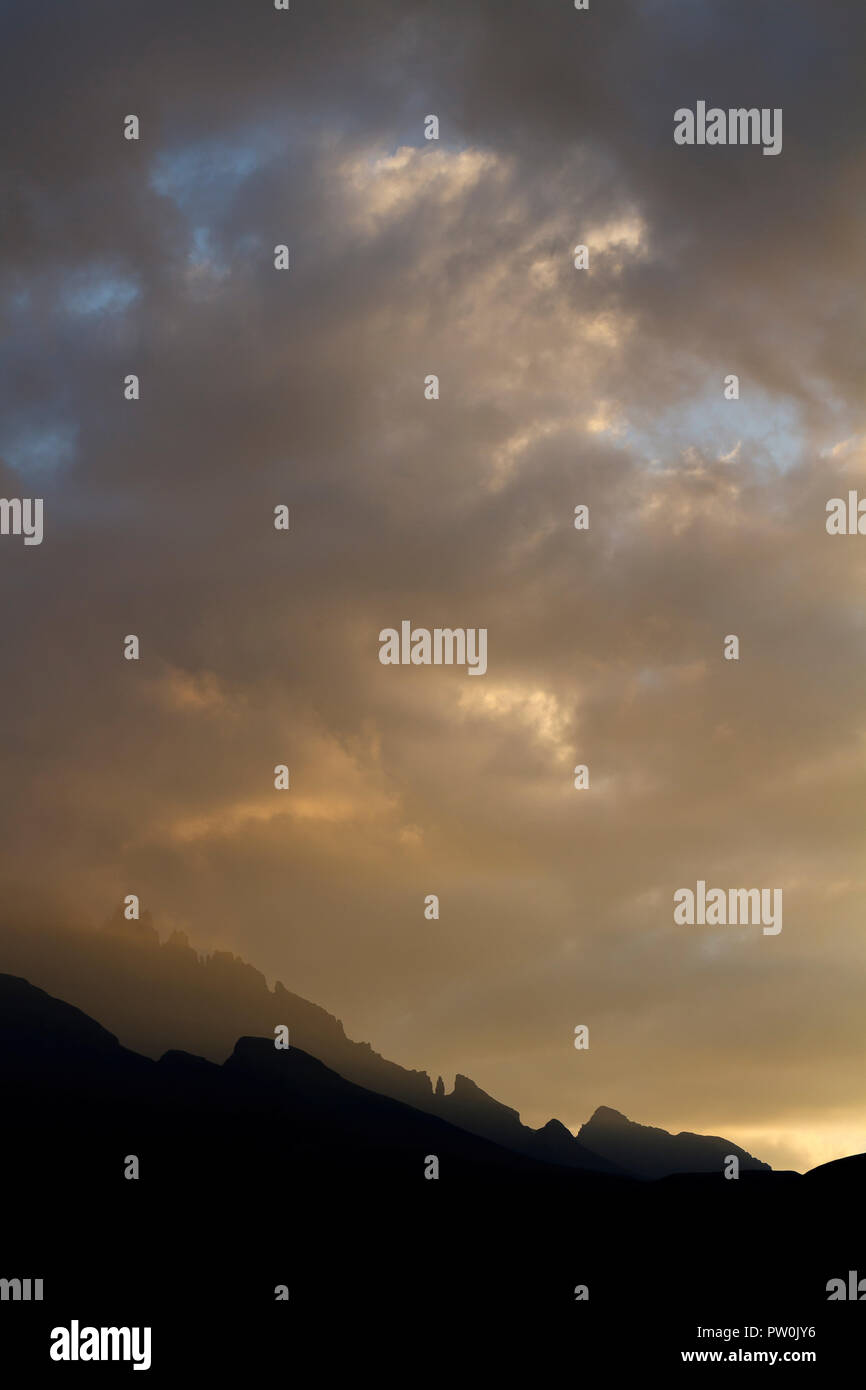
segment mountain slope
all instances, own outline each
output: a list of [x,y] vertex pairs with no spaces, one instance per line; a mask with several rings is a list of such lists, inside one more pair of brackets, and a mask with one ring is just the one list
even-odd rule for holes
[[186,1166],[199,1173],[203,1159],[218,1163],[220,1155],[233,1154],[228,1169],[254,1187],[250,1175],[271,1151],[292,1157],[297,1174],[338,1170],[344,1177],[370,1170],[378,1180],[421,1182],[427,1155],[435,1155],[445,1171],[473,1169],[481,1172],[542,1173],[542,1164],[413,1107],[358,1086],[298,1048],[277,1049],[270,1038],[242,1037],[222,1065],[174,1049],[155,1062],[121,1046],[116,1038],[87,1015],[19,978],[0,974],[0,1079],[2,1083],[4,1131],[17,1137],[3,1155],[7,1181],[17,1183],[22,1169],[32,1176],[36,1167],[50,1172],[63,1152],[66,1172],[74,1169],[90,1183],[113,1164],[117,1174],[127,1153],[134,1153],[154,1177],[176,1182]]
[[[0,1100],[4,1125],[0,1179],[5,1194],[3,1276],[42,1279],[46,1303],[16,1304],[5,1319],[0,1369],[45,1364],[47,1328],[74,1318],[108,1326],[153,1325],[157,1384],[194,1383],[204,1365],[215,1374],[233,1357],[241,1367],[284,1364],[304,1340],[318,1360],[356,1324],[359,1348],[378,1335],[393,1362],[398,1329],[410,1328],[424,1359],[431,1330],[461,1324],[488,1356],[490,1340],[511,1352],[514,1330],[561,1324],[569,1349],[599,1347],[621,1367],[624,1307],[628,1308],[628,1344],[640,1339],[644,1365],[662,1326],[687,1343],[711,1307],[715,1324],[736,1326],[743,1307],[771,1309],[785,1324],[820,1325],[828,1281],[860,1268],[859,1230],[850,1215],[859,1200],[865,1158],[829,1165],[809,1176],[745,1170],[739,1182],[725,1182],[715,1170],[648,1183],[566,1167],[549,1159],[576,1141],[554,1121],[532,1139],[547,1149],[544,1163],[492,1143],[440,1118],[357,1086],[299,1049],[276,1050],[272,1038],[241,1037],[222,1065],[175,1048],[156,1061],[134,1054],[91,1018],[19,979],[0,976]],[[491,1109],[504,1130],[515,1116],[464,1080],[456,1089],[460,1104]],[[835,1306],[820,1348],[824,1365],[838,1344],[844,1310]],[[862,1340],[862,1323],[851,1304],[850,1332]],[[589,1288],[589,1302],[576,1302],[576,1288]],[[427,1180],[435,1156],[438,1180]]]
[[272,992],[261,973],[226,951],[201,957],[179,933],[162,944],[146,913],[140,922],[127,922],[119,914],[100,932],[66,931],[23,932],[7,926],[0,931],[0,967],[39,980],[44,987],[74,998],[87,1013],[102,1019],[136,1051],[156,1058],[168,1051],[180,1051],[218,1062],[230,1055],[239,1036],[272,1036],[277,1023],[289,1027],[291,1046],[319,1059],[348,1081],[449,1121],[476,1135],[530,1156],[602,1172],[618,1171],[612,1163],[561,1136],[554,1158],[548,1138],[521,1123],[518,1112],[490,1097],[466,1076],[458,1076],[451,1094],[434,1087],[427,1072],[405,1068],[380,1056],[369,1043],[348,1039],[340,1020],[277,982]]
[[628,1143],[618,1126],[602,1123],[598,1117],[618,1115],[603,1107],[576,1137],[555,1120],[536,1131],[521,1123],[519,1112],[490,1096],[466,1076],[459,1074],[449,1095],[423,1071],[408,1069],[379,1055],[369,1043],[349,1039],[340,1020],[277,982],[271,991],[262,973],[227,951],[200,956],[179,932],[162,943],[146,912],[141,921],[127,922],[119,912],[101,931],[25,931],[5,926],[0,931],[0,967],[39,981],[42,986],[72,999],[89,1015],[100,1018],[135,1051],[154,1058],[177,1050],[219,1063],[231,1054],[239,1036],[273,1037],[276,1025],[287,1025],[292,1047],[315,1057],[346,1080],[440,1118],[520,1154],[582,1170],[654,1177],[680,1171],[717,1171],[721,1164],[715,1145],[740,1156],[743,1167],[760,1165],[730,1141],[683,1135],[674,1137],[645,1126],[633,1126]]
[[738,1158],[741,1170],[771,1171],[768,1166],[725,1138],[683,1132],[673,1135],[662,1129],[636,1123],[614,1109],[601,1106],[578,1132],[577,1139],[586,1148],[631,1173],[647,1179],[656,1179],[679,1173],[722,1173],[727,1156],[734,1155]]

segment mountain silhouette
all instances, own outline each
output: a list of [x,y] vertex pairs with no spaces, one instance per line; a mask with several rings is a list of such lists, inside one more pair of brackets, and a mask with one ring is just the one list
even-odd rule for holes
[[[292,1047],[318,1059],[347,1081],[425,1112],[520,1155],[561,1166],[602,1173],[660,1177],[672,1172],[720,1170],[725,1154],[737,1153],[745,1167],[763,1166],[731,1142],[694,1136],[694,1146],[644,1126],[633,1126],[630,1146],[620,1144],[608,1125],[594,1124],[599,1115],[618,1113],[602,1109],[576,1137],[556,1119],[536,1130],[522,1123],[518,1111],[493,1098],[468,1077],[458,1074],[450,1094],[424,1071],[408,1069],[379,1055],[369,1043],[349,1039],[340,1020],[277,982],[272,991],[258,970],[227,951],[201,956],[179,932],[162,943],[146,911],[140,921],[127,921],[119,909],[101,931],[21,930],[6,926],[0,932],[0,966],[71,998],[88,1013],[103,1020],[131,1048],[154,1059],[175,1050],[220,1063],[230,1055],[239,1036],[273,1036],[276,1024],[288,1026]],[[666,1151],[660,1143],[660,1135],[671,1142]]]
[[678,1173],[719,1173],[730,1155],[736,1155],[741,1170],[770,1171],[770,1167],[726,1139],[684,1132],[674,1135],[662,1129],[637,1123],[615,1110],[601,1105],[579,1131],[577,1141],[588,1150],[607,1159],[621,1170],[646,1179],[658,1179]]
[[517,1111],[491,1097],[468,1077],[457,1074],[453,1091],[435,1098],[434,1112],[471,1133],[488,1138],[513,1151],[546,1161],[592,1171],[625,1174],[626,1170],[581,1144],[559,1121],[552,1120],[538,1131],[522,1124]]
[[[356,1085],[298,1047],[277,1049],[272,1038],[241,1037],[222,1065],[174,1048],[156,1062],[122,1046],[114,1035],[79,1010],[16,977],[0,974],[0,1069],[8,1127],[13,1124],[9,1111],[17,1106],[16,1127],[27,1145],[61,1119],[88,1113],[88,1127],[76,1137],[77,1160],[86,1168],[91,1153],[113,1135],[134,1147],[135,1135],[144,1134],[151,1155],[160,1165],[200,1146],[203,1136],[220,1132],[228,1114],[241,1114],[248,1127],[259,1121],[262,1137],[278,1129],[292,1152],[300,1145],[319,1164],[330,1164],[335,1153],[351,1150],[353,1166],[375,1162],[378,1177],[399,1168],[407,1151],[419,1159],[430,1150],[442,1161],[528,1171],[540,1165],[443,1119]],[[40,1163],[38,1142],[29,1161]],[[284,1133],[290,1111],[291,1135]]]
[[76,1001],[87,1013],[104,1021],[130,1047],[155,1059],[171,1048],[188,1051],[220,1063],[229,1055],[239,1035],[272,1035],[277,1023],[289,1026],[292,1044],[310,1053],[358,1084],[420,1107],[434,1101],[430,1076],[383,1059],[368,1043],[349,1040],[339,1019],[278,983],[270,990],[263,974],[231,953],[220,951],[201,956],[178,931],[162,943],[146,911],[140,921],[127,921],[119,910],[100,931],[52,928],[23,930],[7,924],[0,929],[0,969],[37,982],[44,988]]
[[[354,1360],[372,1338],[382,1361],[394,1362],[408,1337],[416,1359],[432,1334],[435,1349],[449,1350],[458,1330],[491,1360],[507,1360],[516,1327],[544,1328],[547,1353],[560,1333],[585,1367],[601,1357],[614,1366],[655,1364],[661,1346],[694,1346],[695,1325],[741,1325],[743,1310],[819,1328],[824,1367],[862,1333],[856,1306],[826,1304],[827,1280],[849,1277],[864,1261],[853,1209],[859,1209],[866,1155],[827,1165],[806,1176],[748,1168],[730,1182],[718,1170],[645,1181],[561,1163],[578,1142],[555,1120],[532,1134],[536,1158],[468,1131],[480,1114],[511,1143],[520,1118],[462,1077],[448,1101],[462,1124],[361,1087],[300,1048],[277,1049],[273,1037],[241,1036],[221,1063],[174,1047],[155,1060],[128,1049],[100,1022],[20,978],[0,974],[0,1089],[4,1140],[0,1148],[0,1177],[5,1195],[2,1277],[37,1277],[45,1282],[45,1304],[5,1304],[1,1366],[32,1369],[45,1361],[47,1327],[81,1317],[98,1326],[153,1325],[156,1384],[185,1384],[197,1374],[294,1364],[305,1352],[331,1364],[343,1347]],[[594,1130],[630,1123],[602,1118]]]

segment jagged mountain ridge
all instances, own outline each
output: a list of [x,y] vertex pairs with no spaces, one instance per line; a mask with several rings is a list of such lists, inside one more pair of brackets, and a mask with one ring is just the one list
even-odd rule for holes
[[504,1147],[531,1157],[571,1167],[601,1172],[622,1174],[624,1170],[603,1155],[595,1154],[576,1139],[566,1127],[554,1119],[537,1131],[521,1123],[518,1111],[494,1099],[468,1077],[457,1074],[453,1091],[449,1095],[442,1092],[435,1096],[430,1111],[471,1133],[490,1139]]
[[[660,1165],[658,1145],[644,1161],[638,1153],[627,1166],[596,1128],[576,1136],[554,1118],[536,1131],[522,1123],[517,1111],[487,1094],[469,1078],[458,1073],[453,1091],[446,1094],[440,1077],[435,1088],[427,1072],[408,1069],[379,1055],[369,1043],[347,1038],[342,1022],[323,1008],[286,989],[279,980],[271,991],[262,973],[228,951],[201,956],[180,932],[162,942],[147,912],[140,921],[126,921],[120,912],[100,931],[0,929],[0,967],[74,1001],[87,1014],[100,1019],[135,1052],[155,1058],[171,1052],[184,1052],[220,1063],[233,1052],[239,1036],[272,1036],[276,1024],[288,1025],[292,1046],[318,1059],[349,1082],[448,1121],[470,1133],[527,1156],[569,1167],[605,1173],[638,1173],[644,1177],[691,1170],[676,1165],[689,1160],[685,1146],[669,1148],[671,1166]],[[725,1143],[725,1152],[745,1153],[734,1145]]]
[[[269,1171],[284,1164],[304,1175],[301,1182],[322,1182],[322,1171],[415,1184],[430,1151],[453,1173],[493,1171],[514,1177],[543,1175],[545,1166],[427,1112],[354,1084],[299,1048],[277,1049],[272,1038],[241,1037],[222,1064],[175,1049],[156,1060],[137,1054],[82,1011],[16,976],[0,973],[0,1077],[5,1125],[17,1138],[2,1156],[8,1180],[18,1182],[38,1171],[50,1174],[60,1148],[64,1149],[63,1173],[98,1185],[127,1149],[140,1156],[156,1183],[169,1184],[200,1177],[203,1163],[233,1172],[241,1154],[253,1175],[264,1164]],[[249,1200],[252,1180],[249,1171],[241,1195]],[[583,1175],[590,1181],[603,1181],[596,1173]],[[561,1180],[571,1176],[558,1168]]]

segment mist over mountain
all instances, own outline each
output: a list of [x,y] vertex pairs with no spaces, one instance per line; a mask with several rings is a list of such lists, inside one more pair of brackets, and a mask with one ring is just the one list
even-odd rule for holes
[[633,1123],[602,1106],[576,1137],[555,1118],[537,1130],[521,1123],[518,1111],[489,1095],[470,1078],[459,1073],[449,1094],[439,1077],[435,1086],[427,1072],[406,1068],[379,1055],[369,1043],[348,1039],[341,1022],[325,1009],[287,990],[279,980],[271,991],[263,974],[228,951],[201,956],[180,932],[162,942],[147,912],[140,921],[127,921],[119,910],[100,931],[23,930],[8,926],[0,930],[0,967],[73,1001],[90,1016],[101,1019],[132,1050],[153,1058],[185,1053],[219,1063],[236,1054],[237,1039],[250,1035],[272,1039],[276,1025],[288,1026],[292,1049],[314,1058],[349,1082],[447,1121],[465,1131],[527,1157],[572,1168],[656,1178],[679,1172],[720,1171],[726,1154],[736,1153],[743,1167],[767,1167],[727,1140],[684,1134],[673,1137],[664,1131]]
[[0,966],[72,999],[90,1015],[100,1018],[132,1048],[152,1057],[185,1052],[219,1063],[232,1054],[238,1038],[248,1035],[272,1037],[276,1024],[288,1025],[292,1047],[316,1058],[348,1081],[442,1118],[467,1131],[528,1156],[603,1172],[618,1171],[604,1156],[590,1153],[561,1125],[554,1140],[549,1132],[522,1125],[517,1111],[491,1097],[467,1077],[458,1075],[450,1095],[440,1080],[435,1088],[427,1072],[408,1069],[380,1056],[368,1042],[356,1042],[346,1037],[342,1022],[321,1007],[293,993],[277,981],[272,991],[261,973],[227,951],[201,957],[179,933],[162,943],[147,912],[140,921],[126,921],[120,912],[98,932],[56,930],[37,933],[6,928],[0,934]]
[[379,1056],[368,1043],[348,1040],[341,1021],[317,1005],[285,989],[279,981],[271,991],[263,974],[234,954],[222,950],[200,956],[183,933],[174,933],[162,942],[147,911],[139,921],[127,921],[119,910],[102,929],[95,931],[47,928],[37,931],[5,926],[0,930],[0,967],[74,1001],[89,1014],[100,1019],[132,1049],[155,1058],[172,1049],[187,1051],[220,1063],[231,1053],[238,1037],[246,1034],[272,1036],[276,1024],[290,1027],[292,1045],[310,1053],[357,1083],[421,1107],[432,1098],[432,1082],[425,1072],[408,1070]]
[[[49,1166],[55,1158],[49,1150],[39,1158],[39,1139],[47,1128],[59,1134],[64,1119],[75,1121],[77,1131],[75,1163],[85,1172],[98,1152],[137,1144],[142,1159],[166,1174],[207,1151],[209,1140],[215,1152],[233,1142],[229,1117],[243,1115],[241,1139],[251,1157],[277,1141],[285,1156],[315,1155],[315,1163],[339,1161],[347,1151],[357,1169],[373,1154],[379,1170],[397,1170],[407,1151],[420,1160],[431,1145],[440,1157],[519,1169],[534,1165],[439,1118],[353,1084],[299,1048],[276,1049],[273,1038],[240,1037],[222,1065],[180,1050],[169,1050],[157,1062],[122,1046],[115,1036],[77,1008],[55,998],[21,978],[0,974],[0,1076],[3,1082],[6,1124],[14,1127],[28,1149],[28,1165]],[[88,1114],[85,1131],[77,1121],[82,1112]]]

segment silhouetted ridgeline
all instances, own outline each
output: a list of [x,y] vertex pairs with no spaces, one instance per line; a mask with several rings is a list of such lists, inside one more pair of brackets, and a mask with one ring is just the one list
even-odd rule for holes
[[[388,1383],[425,1383],[398,1358],[403,1344],[426,1365],[431,1325],[460,1332],[460,1365],[472,1352],[490,1366],[510,1364],[518,1350],[551,1356],[554,1330],[583,1369],[602,1358],[613,1369],[671,1367],[702,1327],[813,1326],[823,1371],[836,1366],[848,1340],[863,1339],[859,1302],[827,1302],[828,1281],[856,1288],[851,1271],[865,1273],[857,1215],[866,1171],[864,1156],[829,1164],[807,1175],[750,1170],[727,1182],[718,1171],[647,1182],[536,1161],[410,1106],[359,1087],[294,1046],[278,1051],[272,1038],[241,1037],[222,1066],[175,1049],[156,1061],[125,1048],[95,1020],[19,978],[0,974],[0,1095],[2,1099],[3,1278],[39,1279],[42,1300],[3,1303],[0,1365],[5,1375],[21,1364],[21,1375],[8,1384],[42,1384],[50,1328],[79,1318],[98,1326],[148,1326],[153,1334],[152,1382],[168,1385],[202,1383],[201,1374],[234,1367],[250,1385],[297,1362],[302,1348],[333,1367],[337,1358],[358,1366],[389,1363]],[[460,1080],[454,1106],[477,1104],[470,1083]],[[538,1133],[555,1150],[564,1137],[555,1122]],[[438,1163],[437,1180],[427,1180],[432,1155]]]
[[446,1094],[440,1078],[435,1089],[427,1072],[407,1069],[376,1054],[369,1043],[349,1040],[339,1019],[277,983],[271,992],[263,974],[227,951],[200,956],[178,932],[162,944],[147,912],[140,921],[127,921],[120,911],[100,932],[0,929],[0,968],[74,1001],[86,1013],[101,1020],[136,1051],[154,1058],[168,1051],[187,1052],[222,1063],[243,1035],[272,1037],[276,1023],[289,1026],[292,1047],[318,1059],[348,1081],[447,1120],[468,1132],[529,1157],[574,1168],[652,1178],[678,1172],[720,1172],[726,1154],[737,1154],[743,1168],[767,1168],[728,1140],[694,1135],[670,1136],[664,1131],[634,1124],[602,1106],[576,1137],[555,1118],[537,1131],[521,1123],[518,1111],[494,1099],[467,1077],[457,1074],[453,1092]]
[[677,1172],[716,1173],[721,1172],[728,1155],[736,1155],[741,1171],[746,1169],[770,1171],[770,1167],[727,1139],[684,1132],[673,1135],[662,1129],[635,1123],[617,1111],[602,1105],[578,1132],[578,1140],[594,1153],[604,1156],[612,1163],[633,1174],[648,1179],[657,1179]]
[[199,955],[180,932],[161,942],[147,911],[139,922],[127,921],[119,914],[99,932],[47,929],[36,932],[0,927],[0,970],[22,975],[39,986],[73,1001],[87,1013],[100,1019],[130,1047],[154,1058],[169,1049],[187,1050],[221,1063],[231,1052],[239,1035],[272,1036],[277,1022],[290,1026],[292,1044],[310,1053],[357,1083],[416,1105],[432,1104],[433,1086],[426,1072],[408,1070],[379,1056],[368,1043],[355,1043],[346,1037],[342,1023],[324,1009],[286,990],[279,981],[271,992],[263,974],[228,951]]

